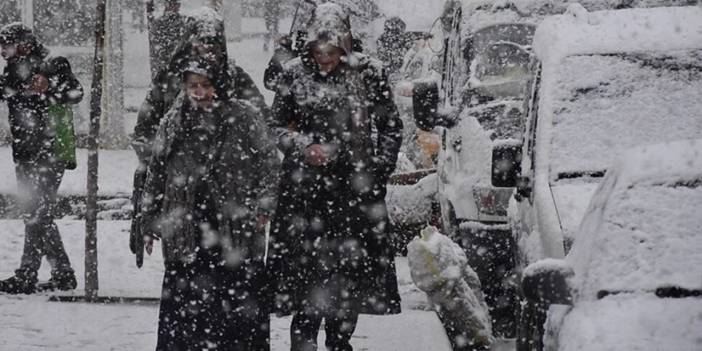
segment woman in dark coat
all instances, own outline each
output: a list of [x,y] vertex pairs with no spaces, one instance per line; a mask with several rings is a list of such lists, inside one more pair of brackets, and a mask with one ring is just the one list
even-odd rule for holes
[[276,147],[256,111],[236,100],[230,100],[218,88],[216,71],[205,61],[191,62],[184,70],[184,87],[159,127],[147,172],[142,213],[142,232],[147,236],[146,249],[150,254],[154,238],[161,238],[166,269],[159,318],[157,350],[269,350],[269,304],[264,269],[265,225],[274,208],[279,167]]
[[351,50],[351,37],[347,19],[339,7],[329,3],[318,6],[310,33],[310,39],[302,56],[287,64],[272,108],[273,116],[272,127],[285,154],[277,214],[272,226],[273,250],[269,263],[276,286],[276,306],[280,314],[294,313],[291,329],[292,350],[315,350],[318,331],[323,318],[327,335],[326,344],[330,350],[351,350],[350,341],[359,313],[382,314],[400,313],[400,301],[394,267],[394,254],[388,236],[388,222],[384,199],[386,181],[394,169],[401,138],[402,126],[380,63]]

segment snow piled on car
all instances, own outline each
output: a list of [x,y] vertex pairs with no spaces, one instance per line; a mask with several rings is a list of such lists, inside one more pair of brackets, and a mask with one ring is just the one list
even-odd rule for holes
[[671,350],[690,351],[702,349],[702,340],[699,335],[702,328],[702,303],[697,299],[662,299],[652,295],[630,296],[611,296],[597,301],[581,303],[567,314],[559,334],[558,351],[620,351],[627,350],[650,351]]
[[685,50],[661,53],[581,55],[564,58],[557,68],[552,92],[553,102],[551,109],[553,116],[552,163],[551,178],[558,178],[560,174],[574,172],[595,172],[605,170],[619,150],[640,145],[692,138],[702,135],[702,101],[698,98],[702,88],[702,50]]
[[608,173],[594,197],[581,226],[579,235],[567,260],[571,263],[576,274],[574,283],[580,300],[595,300],[599,295],[635,292],[650,293],[660,288],[673,287],[694,290],[702,289],[702,276],[698,267],[702,267],[702,206],[702,139],[640,147],[623,153]]

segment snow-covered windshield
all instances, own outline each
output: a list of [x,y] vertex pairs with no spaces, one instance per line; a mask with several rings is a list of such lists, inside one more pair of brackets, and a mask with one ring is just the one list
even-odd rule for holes
[[702,58],[702,49],[662,53],[651,53],[604,55],[583,55],[564,58],[556,71],[555,85],[549,88],[553,97],[553,136],[551,148],[551,179],[578,177],[582,175],[601,175],[619,150],[635,146],[698,137],[702,134]]
[[471,42],[466,59],[472,61],[475,57],[484,53],[492,46],[498,43],[510,43],[520,47],[525,47],[531,43],[535,30],[535,26],[527,24],[500,24],[484,28],[474,33],[471,37]]
[[533,38],[534,26],[522,24],[504,24],[487,27],[475,33],[467,53],[470,70],[470,76],[469,85],[471,89],[471,94],[477,94],[494,99],[515,98],[519,99],[523,97],[523,83],[528,77],[528,66],[530,58],[527,46]]
[[585,247],[578,247],[580,260],[575,260],[579,272],[585,272],[579,285],[585,294],[593,296],[599,291],[633,291],[638,290],[651,291],[666,286],[676,286],[688,289],[702,289],[702,282],[699,269],[689,269],[702,266],[702,237],[700,233],[702,219],[702,178],[662,184],[636,184],[615,193],[607,202],[601,224],[596,228],[585,228],[588,235],[592,236]]

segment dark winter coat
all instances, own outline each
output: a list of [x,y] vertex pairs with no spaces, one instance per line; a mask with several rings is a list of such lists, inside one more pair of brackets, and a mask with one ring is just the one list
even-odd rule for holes
[[[394,254],[390,244],[387,213],[384,200],[386,180],[393,171],[401,141],[401,122],[380,63],[358,53],[350,53],[347,58],[333,73],[325,76],[320,74],[307,50],[302,57],[293,60],[286,65],[272,109],[271,125],[279,141],[279,147],[285,154],[278,207],[271,234],[273,243],[269,264],[276,287],[276,311],[283,314],[310,308],[335,311],[349,303],[357,306],[361,313],[379,314],[400,313],[400,300],[395,273]],[[322,144],[333,153],[332,161],[324,166],[311,166],[304,161],[303,151],[309,144]]]
[[[55,132],[51,118],[48,112],[48,107],[57,104],[78,104],[83,98],[83,88],[72,72],[70,64],[66,58],[59,56],[50,59],[48,50],[42,45],[35,42],[32,46],[33,50],[28,56],[11,58],[8,62],[0,79],[0,99],[7,101],[9,110],[9,122],[12,136],[13,158],[16,163],[50,159],[55,156],[54,142]],[[49,87],[47,92],[40,95],[32,93],[28,89],[35,74],[41,74],[49,80]]]
[[270,297],[264,267],[265,233],[255,228],[259,216],[273,216],[279,171],[278,152],[261,118],[255,110],[236,100],[218,101],[211,113],[191,108],[181,93],[159,127],[147,174],[142,212],[142,234],[160,235],[166,267],[159,317],[157,350],[200,350],[215,346],[219,350],[268,350]]
[[[261,117],[252,108],[237,100],[220,100],[212,114],[213,121],[210,135],[188,142],[190,135],[187,128],[186,107],[183,96],[179,95],[174,105],[159,127],[150,162],[148,166],[142,208],[142,225],[147,235],[150,231],[161,237],[165,261],[189,261],[201,242],[201,234],[197,228],[189,227],[184,219],[187,213],[196,209],[196,201],[204,201],[208,209],[202,213],[204,221],[216,226],[222,248],[226,252],[237,252],[230,259],[261,259],[263,254],[263,233],[253,233],[258,215],[271,216],[275,207],[278,181],[279,161],[276,148]],[[189,164],[182,154],[194,151],[197,159]]]
[[[176,98],[180,94],[182,86],[182,67],[173,64],[170,69],[161,71],[157,76],[149,91],[147,96],[138,113],[137,124],[134,131],[133,145],[141,162],[148,162],[149,148],[153,141],[158,127],[161,120],[168,110],[173,104]],[[269,118],[270,110],[265,103],[264,98],[249,75],[240,67],[233,64],[227,66],[234,67],[226,73],[226,79],[230,81],[224,88],[229,97],[239,99],[241,104],[247,104],[254,108],[259,110],[264,119]]]

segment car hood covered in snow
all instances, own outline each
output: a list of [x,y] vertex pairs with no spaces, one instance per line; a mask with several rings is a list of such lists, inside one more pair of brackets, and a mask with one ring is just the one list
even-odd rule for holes
[[594,300],[603,295],[633,292],[653,292],[660,288],[675,287],[696,291],[702,290],[702,232],[702,140],[687,140],[672,143],[636,148],[622,154],[610,170],[590,203],[571,251],[567,258],[575,272],[574,285],[578,292],[577,299]]
[[[702,350],[702,340],[699,335],[702,328],[702,304],[698,298],[672,299],[661,299],[652,294],[638,295],[628,294],[608,297],[597,301],[584,302],[575,306],[566,316],[557,337],[559,351],[612,351],[631,350],[648,351],[671,350]],[[547,336],[547,350],[550,344]]]

